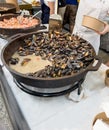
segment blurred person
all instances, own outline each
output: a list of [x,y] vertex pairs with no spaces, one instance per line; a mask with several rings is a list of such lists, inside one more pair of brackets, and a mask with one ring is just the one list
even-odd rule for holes
[[20,8],[18,4],[18,1],[16,0],[4,0],[7,2],[5,3],[10,3],[15,5],[17,13],[18,12],[20,12]]
[[42,24],[48,24],[49,22],[49,16],[53,14],[54,14],[55,0],[40,0],[41,4],[42,16],[41,15]]
[[66,0],[58,0],[58,14],[61,15],[62,19],[62,23],[63,21],[66,8]]
[[109,0],[80,0],[77,13],[76,17],[75,24],[73,32],[73,34],[77,35],[77,34],[81,36],[82,38],[86,40],[94,47],[96,54],[98,54],[100,45],[100,34],[103,34],[108,31],[108,25],[104,28],[107,29],[103,31],[105,32],[100,32],[98,33],[93,30],[87,28],[82,26],[82,23],[83,15],[87,15],[93,17],[94,17],[102,21],[104,21],[104,20],[109,12]]
[[66,0],[66,8],[64,16],[63,25],[64,27],[65,24],[69,24],[69,29],[70,33],[72,33],[74,26],[75,22],[76,14],[78,7],[78,1],[76,0]]

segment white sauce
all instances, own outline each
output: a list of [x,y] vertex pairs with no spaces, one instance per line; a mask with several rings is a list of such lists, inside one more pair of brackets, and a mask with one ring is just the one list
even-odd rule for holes
[[[45,68],[45,66],[50,65],[52,66],[52,63],[51,62],[47,60],[43,60],[40,56],[36,56],[35,54],[26,56],[20,56],[16,53],[11,57],[15,58],[19,58],[19,62],[15,65],[10,64],[10,67],[16,71],[24,74],[29,73],[33,73],[40,70]],[[21,65],[22,61],[26,58],[32,59],[25,65],[23,66]]]

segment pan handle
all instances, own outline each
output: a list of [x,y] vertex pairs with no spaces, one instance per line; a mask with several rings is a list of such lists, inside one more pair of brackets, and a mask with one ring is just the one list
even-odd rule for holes
[[26,35],[22,33],[18,33],[14,35],[9,37],[8,39],[7,37],[7,41],[10,42],[14,40],[23,35]]
[[95,57],[95,62],[88,67],[87,70],[88,71],[97,71],[101,65],[102,61],[102,59],[100,57],[96,56]]

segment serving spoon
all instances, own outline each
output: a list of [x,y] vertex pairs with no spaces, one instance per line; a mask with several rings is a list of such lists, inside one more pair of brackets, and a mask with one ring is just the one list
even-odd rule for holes
[[[39,11],[32,16],[29,17],[27,23],[25,24],[27,24],[36,16],[43,11],[40,11],[42,10]],[[19,25],[20,24],[22,24],[23,20],[23,16],[26,14],[22,13],[20,14],[22,15],[18,16]]]
[[29,21],[30,20],[32,19],[40,13],[42,13],[41,9],[40,11],[39,11],[32,16],[33,17],[29,17]]

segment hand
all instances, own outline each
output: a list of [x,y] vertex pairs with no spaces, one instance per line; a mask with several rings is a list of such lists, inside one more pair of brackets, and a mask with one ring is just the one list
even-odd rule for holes
[[97,32],[101,35],[103,35],[107,33],[108,31],[109,33],[109,24],[107,23],[105,23],[105,26],[103,31],[101,32]]

